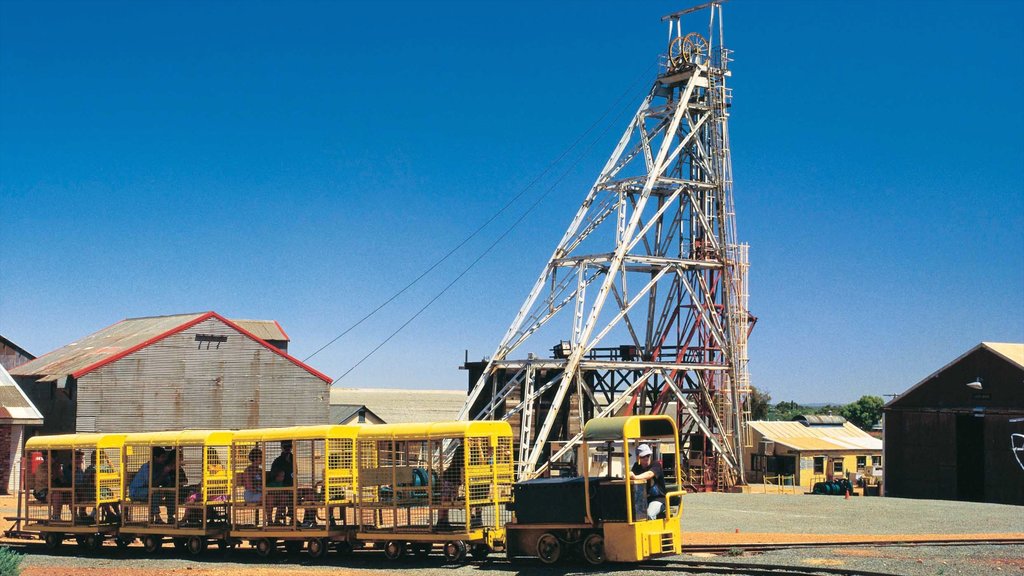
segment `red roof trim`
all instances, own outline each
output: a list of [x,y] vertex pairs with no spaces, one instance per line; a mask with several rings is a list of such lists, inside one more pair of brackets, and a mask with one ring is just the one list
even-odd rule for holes
[[235,329],[259,343],[269,350],[291,362],[329,384],[334,383],[332,378],[318,371],[294,357],[282,351],[222,316],[214,312],[208,313],[217,318],[229,326]]
[[290,341],[290,338],[280,325],[275,319],[274,322],[277,327],[280,331],[286,341]]
[[225,324],[260,344],[269,350],[291,362],[329,384],[333,382],[331,378],[293,357],[287,354],[217,313],[211,311],[203,314],[185,323],[116,354],[86,367],[71,374],[72,378],[78,378],[101,367],[121,359],[128,355],[170,336],[211,318],[216,318]]

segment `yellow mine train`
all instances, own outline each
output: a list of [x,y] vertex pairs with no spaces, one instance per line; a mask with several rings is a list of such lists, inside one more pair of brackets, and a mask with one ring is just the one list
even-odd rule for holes
[[438,546],[447,561],[456,562],[504,551],[510,559],[531,555],[552,564],[575,554],[593,565],[609,561],[637,561],[680,552],[681,492],[674,483],[679,476],[677,460],[665,458],[666,488],[660,513],[649,519],[647,483],[633,479],[637,450],[676,455],[678,436],[673,419],[662,415],[595,419],[586,425],[575,468],[579,477],[547,478],[514,483],[512,430],[506,422],[484,421],[348,426],[310,426],[229,431],[197,430],[128,434],[75,434],[32,437],[26,444],[17,516],[8,536],[42,539],[52,549],[73,538],[84,551],[99,551],[109,540],[122,549],[139,540],[146,552],[157,553],[167,544],[193,555],[203,554],[211,543],[227,550],[247,541],[261,556],[304,550],[316,559],[333,549],[342,555],[370,546],[394,561],[407,555],[426,556]]

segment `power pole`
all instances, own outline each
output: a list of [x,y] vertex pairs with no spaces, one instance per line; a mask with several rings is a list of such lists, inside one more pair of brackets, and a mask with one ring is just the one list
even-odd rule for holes
[[[731,94],[726,84],[730,52],[722,45],[722,2],[716,1],[663,17],[669,28],[669,43],[655,80],[493,355],[478,367],[461,419],[506,419],[518,434],[518,477],[527,479],[544,473],[552,463],[571,456],[587,419],[627,414],[670,413],[677,417],[686,453],[681,455],[688,477],[680,480],[692,490],[721,490],[743,481],[742,451],[747,441],[744,424],[748,404],[747,337],[755,321],[747,309],[747,246],[737,241],[728,124]],[[532,343],[553,351],[549,358],[512,356]],[[706,34],[683,30],[683,19],[707,23]]]

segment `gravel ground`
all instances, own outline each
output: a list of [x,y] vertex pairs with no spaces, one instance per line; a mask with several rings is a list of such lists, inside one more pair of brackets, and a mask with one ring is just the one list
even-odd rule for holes
[[838,496],[696,493],[685,495],[682,525],[684,532],[734,532],[737,528],[742,532],[812,533],[821,534],[958,534],[1003,532],[1024,534],[1024,508],[1019,506],[945,501],[868,497],[854,497],[847,500]]
[[[32,553],[26,554],[23,576],[61,576],[73,574],[123,576],[161,576],[178,575],[201,576],[268,576],[273,574],[378,576],[398,573],[416,576],[447,576],[591,574],[640,575],[648,572],[620,567],[595,570],[576,564],[548,567],[536,561],[526,561],[512,565],[500,560],[454,567],[444,565],[439,555],[426,561],[389,563],[378,553],[357,554],[347,559],[333,558],[322,564],[310,564],[298,556],[267,563],[257,558],[249,551],[237,551],[229,559],[212,554],[200,561],[178,558],[168,551],[166,557],[155,559],[144,556],[141,551],[132,551],[122,556],[99,558],[82,558],[75,556],[54,556]],[[847,568],[907,576],[983,576],[1024,574],[1024,546],[924,546],[920,547],[869,547],[822,549],[788,550],[732,557],[697,557],[684,555],[670,559],[705,563],[780,564],[805,567]],[[716,574],[712,569],[702,574]]]

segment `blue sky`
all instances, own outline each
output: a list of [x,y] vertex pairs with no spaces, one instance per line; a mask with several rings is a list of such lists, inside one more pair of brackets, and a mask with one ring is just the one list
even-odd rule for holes
[[[0,3],[0,333],[38,355],[126,317],[214,310],[235,318],[277,318],[292,336],[292,353],[304,358],[416,276],[517,194],[604,113],[596,133],[609,129],[582,158],[576,150],[467,246],[388,308],[310,361],[317,368],[336,378],[422,306],[561,176],[532,217],[402,333],[341,382],[341,386],[465,387],[464,349],[475,359],[491,353],[649,84],[643,76],[664,49],[666,34],[659,17],[685,4],[653,2],[562,2]],[[1024,9],[1020,3],[766,2],[735,0],[726,5],[726,42],[734,51],[732,143],[740,237],[751,244],[751,309],[760,319],[751,340],[751,378],[777,400],[836,401],[901,391],[982,340],[1024,342],[1024,112]]]

